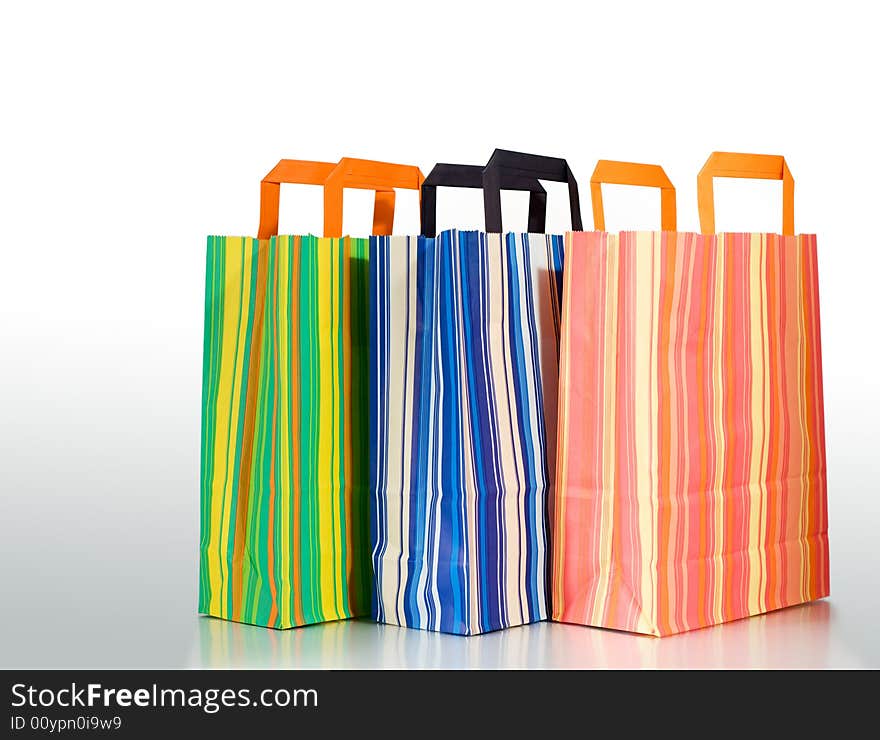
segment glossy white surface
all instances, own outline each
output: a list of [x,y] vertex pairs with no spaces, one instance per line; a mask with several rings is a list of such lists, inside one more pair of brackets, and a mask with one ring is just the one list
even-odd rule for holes
[[546,622],[470,638],[436,634],[362,622],[336,623],[283,632],[271,631],[209,619],[199,621],[197,641],[188,665],[210,667],[299,668],[349,668],[560,669],[793,668],[858,667],[867,664],[857,648],[840,629],[833,605],[824,601],[722,626],[661,639]]

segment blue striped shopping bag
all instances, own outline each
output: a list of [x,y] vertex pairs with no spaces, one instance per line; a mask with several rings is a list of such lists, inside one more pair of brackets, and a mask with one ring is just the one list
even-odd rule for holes
[[[497,150],[485,168],[439,165],[425,181],[422,193],[422,236],[372,238],[370,246],[370,430],[371,538],[375,583],[374,615],[379,622],[464,635],[470,635],[548,619],[548,505],[554,479],[558,357],[563,237],[543,233],[546,196],[539,179],[568,182],[573,228],[581,229],[577,184],[564,160]],[[483,187],[487,232],[447,230],[434,237],[436,186]],[[501,233],[500,189],[530,190],[529,229],[536,233]]]

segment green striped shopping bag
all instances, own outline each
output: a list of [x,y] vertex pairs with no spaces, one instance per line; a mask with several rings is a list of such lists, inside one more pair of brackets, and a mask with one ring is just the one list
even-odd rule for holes
[[[365,614],[371,609],[366,489],[367,480],[366,379],[368,238],[342,237],[342,187],[376,189],[373,233],[390,235],[394,209],[394,186],[419,189],[423,177],[416,167],[343,159],[337,164],[284,160],[262,180],[259,237],[212,236],[208,238],[205,307],[201,473],[200,613],[268,627],[285,628]],[[324,237],[277,235],[280,183],[323,184],[325,195]]]

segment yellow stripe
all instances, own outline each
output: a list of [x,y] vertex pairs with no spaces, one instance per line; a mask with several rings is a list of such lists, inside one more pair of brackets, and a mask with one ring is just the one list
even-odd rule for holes
[[276,381],[279,397],[280,447],[278,465],[281,494],[279,498],[280,536],[280,556],[279,560],[281,589],[279,596],[279,620],[282,627],[293,625],[291,582],[289,567],[291,560],[290,533],[292,514],[291,460],[290,456],[291,444],[289,402],[289,387],[291,359],[288,337],[289,329],[289,306],[291,298],[288,284],[290,268],[290,236],[276,239],[278,270],[278,315],[276,319],[278,330],[279,371]]
[[[354,498],[357,494],[353,489],[354,484],[353,445],[352,380],[353,364],[351,291],[352,287],[352,255],[356,250],[350,238],[345,240],[345,248],[343,254],[343,276],[339,304],[342,308],[341,324],[342,330],[342,377],[338,386],[342,388],[341,411],[344,432],[341,451],[344,467],[344,482],[342,498],[345,504],[339,518],[347,545],[346,559],[340,562],[339,573],[342,580],[340,587],[340,608],[354,614],[356,608],[363,609],[363,604],[354,602],[346,586],[349,578],[354,579],[359,571],[354,567],[357,555],[353,551],[357,523],[353,520]],[[358,249],[358,254],[363,254],[362,249]],[[356,307],[357,311],[365,307]]]
[[[810,460],[809,440],[811,430],[807,428],[805,404],[809,402],[805,395],[804,380],[806,376],[806,366],[809,361],[807,354],[807,328],[803,309],[804,291],[803,268],[803,250],[799,241],[794,240],[793,264],[795,287],[795,298],[793,305],[796,311],[798,347],[797,354],[798,365],[797,370],[797,411],[799,439],[801,440],[801,461],[799,470],[803,473],[809,470]],[[798,533],[798,539],[800,555],[800,601],[807,601],[810,597],[810,584],[812,576],[810,570],[809,546],[805,538],[808,533],[809,499],[812,487],[809,483],[797,486],[800,494]]]
[[763,612],[762,584],[766,581],[766,554],[762,544],[765,533],[766,519],[764,513],[766,494],[764,483],[768,452],[765,438],[769,423],[767,408],[769,402],[765,338],[761,335],[767,324],[764,284],[765,251],[762,234],[751,234],[749,246],[749,328],[751,381],[751,440],[748,502],[749,530],[748,534],[749,554],[748,610],[751,615]]
[[653,365],[657,343],[657,329],[655,320],[660,271],[653,268],[654,250],[650,233],[638,232],[635,238],[635,270],[636,276],[635,299],[635,351],[634,404],[636,409],[648,412],[634,414],[636,477],[635,490],[639,492],[638,509],[638,523],[641,577],[640,592],[641,611],[638,616],[637,629],[642,632],[656,633],[654,569],[656,561],[654,549],[656,482],[653,472],[656,468],[655,457],[657,434],[657,399],[656,376]]
[[332,402],[333,384],[332,364],[335,356],[332,339],[333,308],[331,304],[331,272],[333,240],[329,238],[320,238],[318,242],[316,253],[317,279],[316,311],[318,319],[318,362],[319,366],[318,389],[319,397],[316,411],[318,423],[318,453],[317,457],[318,477],[318,540],[321,544],[319,575],[321,610],[325,618],[334,612],[335,585],[332,565],[333,551],[336,546],[332,509],[332,498],[334,494],[331,482],[333,475],[331,465],[333,426]]
[[639,241],[644,241],[643,252],[650,245],[652,271],[651,302],[651,351],[648,359],[650,363],[649,373],[651,398],[650,415],[651,424],[650,439],[650,507],[642,521],[649,521],[649,528],[642,531],[651,533],[651,541],[643,543],[648,559],[643,559],[642,580],[642,595],[650,594],[651,598],[643,603],[650,603],[651,607],[648,617],[654,634],[658,634],[659,623],[657,609],[659,545],[657,534],[659,530],[659,480],[656,473],[659,469],[659,379],[657,369],[659,346],[660,290],[662,269],[661,254],[659,246],[660,234],[656,232],[639,232]]
[[332,412],[333,423],[331,440],[336,469],[342,474],[333,475],[332,500],[334,541],[334,557],[337,563],[332,572],[334,580],[333,587],[334,607],[337,618],[341,619],[346,616],[342,608],[343,600],[345,564],[342,560],[343,554],[342,546],[344,509],[341,503],[343,488],[342,481],[347,471],[343,466],[345,457],[345,442],[338,444],[342,436],[342,425],[344,406],[342,384],[345,378],[339,374],[344,360],[338,339],[343,333],[343,308],[344,275],[340,275],[340,259],[346,265],[350,255],[350,236],[336,241],[336,248],[331,252],[332,314],[332,332],[330,336],[332,344],[333,391],[334,397]]

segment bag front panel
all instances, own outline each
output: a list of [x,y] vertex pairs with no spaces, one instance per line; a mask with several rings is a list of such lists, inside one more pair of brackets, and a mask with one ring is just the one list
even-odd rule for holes
[[736,233],[707,238],[694,233],[573,234],[567,256],[561,382],[561,436],[557,508],[554,523],[554,619],[654,634],[681,632],[819,598],[828,594],[828,563],[825,464],[815,238]]
[[[206,308],[206,350],[203,435],[206,449],[221,450],[236,463],[217,467],[218,454],[203,458],[202,613],[271,627],[288,627],[347,617],[366,612],[368,573],[366,519],[366,461],[365,432],[355,438],[366,410],[365,306],[356,305],[366,297],[367,240],[282,236],[263,241],[216,238],[209,242],[209,292]],[[235,404],[225,399],[226,387],[234,390]],[[249,284],[249,292],[234,287]]]
[[436,238],[374,238],[371,248],[372,315],[371,320],[371,395],[372,411],[373,559],[377,582],[376,617],[381,621],[462,634],[486,631],[546,618],[545,572],[547,540],[545,513],[554,449],[561,237],[501,235],[449,231]]

